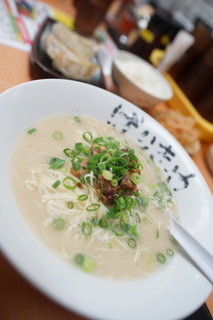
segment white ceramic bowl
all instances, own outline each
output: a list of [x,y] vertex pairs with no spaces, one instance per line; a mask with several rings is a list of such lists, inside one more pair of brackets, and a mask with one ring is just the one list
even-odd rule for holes
[[155,105],[172,98],[173,94],[172,88],[163,75],[155,68],[150,64],[141,58],[129,52],[120,50],[116,54],[113,60],[112,69],[112,73],[115,83],[118,87],[119,92],[121,96],[140,107],[147,107]]
[[133,281],[111,281],[86,274],[62,261],[39,240],[28,227],[17,207],[12,194],[9,178],[9,162],[14,143],[17,137],[29,124],[42,117],[60,113],[89,115],[105,122],[109,121],[120,130],[126,126],[128,135],[147,151],[170,179],[171,188],[176,189],[175,194],[184,227],[190,231],[208,250],[212,252],[213,236],[212,232],[213,218],[213,208],[211,194],[203,178],[189,156],[170,134],[154,120],[141,110],[120,97],[96,87],[82,83],[66,80],[55,80],[49,79],[29,82],[17,86],[0,95],[0,129],[1,143],[0,188],[1,192],[0,201],[0,241],[3,252],[22,274],[38,288],[64,306],[93,319],[120,320],[138,319],[159,320],[170,320],[181,319],[199,308],[207,298],[212,289],[211,285],[191,262],[182,253],[178,253],[171,262],[161,271],[149,278],[140,278]]

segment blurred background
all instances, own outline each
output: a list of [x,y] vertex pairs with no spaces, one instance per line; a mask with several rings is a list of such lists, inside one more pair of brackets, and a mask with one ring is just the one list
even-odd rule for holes
[[108,31],[119,48],[127,50],[136,54],[156,66],[159,66],[165,56],[166,51],[172,43],[180,30],[183,30],[194,37],[186,39],[186,47],[181,49],[184,40],[180,37],[176,44],[176,50],[180,50],[180,56],[163,70],[170,74],[202,116],[209,121],[213,123],[213,92],[212,88],[213,78],[213,0],[156,0],[152,1],[134,0],[115,0],[111,5],[106,18],[108,25]]

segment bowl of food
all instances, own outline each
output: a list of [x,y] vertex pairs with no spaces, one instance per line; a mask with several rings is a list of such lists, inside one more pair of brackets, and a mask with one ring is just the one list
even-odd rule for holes
[[168,210],[176,216],[188,231],[210,251],[212,251],[212,197],[207,185],[196,167],[185,151],[167,131],[146,113],[120,97],[97,87],[83,83],[67,80],[47,79],[24,83],[8,90],[0,96],[0,110],[2,146],[0,173],[1,177],[0,184],[2,194],[0,200],[1,211],[0,240],[3,252],[19,271],[40,290],[65,307],[93,319],[105,319],[109,320],[128,319],[130,314],[132,319],[153,319],[170,320],[181,319],[190,314],[202,305],[210,293],[212,288],[209,282],[182,252],[168,231]]
[[112,66],[112,70],[113,78],[116,84],[121,95],[126,99],[141,107],[149,107],[160,103],[160,102],[168,100],[172,98],[173,94],[172,88],[165,78],[157,69],[147,62],[141,58],[136,55],[126,51],[119,50],[114,57]]
[[44,72],[50,77],[66,79],[73,79],[102,87],[103,84],[100,66],[97,59],[96,54],[99,49],[99,44],[95,39],[83,36],[65,25],[53,19],[48,17],[44,21],[38,31],[33,42],[30,56],[31,62]]

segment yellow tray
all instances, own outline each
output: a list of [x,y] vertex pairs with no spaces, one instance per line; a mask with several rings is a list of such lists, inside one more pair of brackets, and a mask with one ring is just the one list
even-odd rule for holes
[[167,103],[171,108],[179,111],[183,114],[186,115],[190,115],[195,119],[197,123],[196,125],[199,130],[201,135],[200,138],[203,141],[213,142],[213,124],[212,124],[201,116],[177,84],[169,74],[165,74],[165,76],[172,87],[174,92],[174,96],[171,100],[167,101]]

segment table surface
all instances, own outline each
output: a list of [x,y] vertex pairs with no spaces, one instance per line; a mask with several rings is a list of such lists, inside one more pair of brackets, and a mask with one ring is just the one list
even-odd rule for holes
[[[55,320],[63,320],[67,319],[80,320],[86,319],[81,316],[77,315],[66,310],[42,294],[24,279],[5,258],[3,255],[0,255],[0,319],[7,320],[29,320],[27,319],[36,320],[44,320],[48,319]],[[13,86],[27,81],[44,78],[44,74],[39,70],[31,65],[29,59],[29,54],[25,52],[0,45],[0,93]],[[211,191],[213,192],[213,178],[206,165],[205,158],[206,151],[209,145],[206,143],[202,143],[202,147],[199,153],[198,153],[192,157],[198,167],[203,175]],[[66,12],[71,14],[74,12],[70,0],[44,0],[43,2],[50,4]],[[206,303],[212,315],[213,315],[213,293],[206,302]]]

